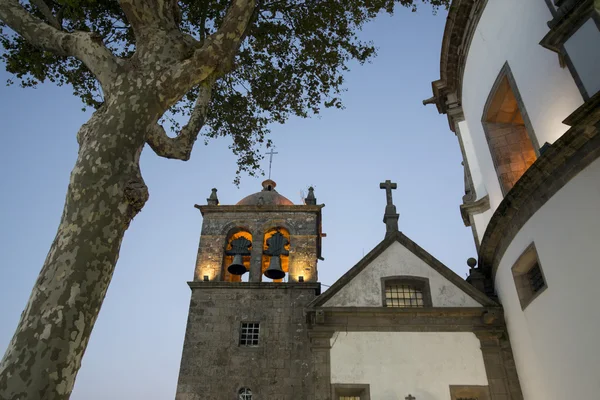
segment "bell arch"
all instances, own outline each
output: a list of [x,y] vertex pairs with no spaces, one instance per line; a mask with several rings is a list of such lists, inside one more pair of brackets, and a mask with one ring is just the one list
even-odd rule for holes
[[[271,279],[265,276],[265,272],[272,266],[272,259],[275,257],[279,258],[281,270],[288,276],[289,274],[289,265],[290,263],[289,258],[291,243],[290,233],[288,229],[279,225],[277,226],[266,229],[264,233],[262,262],[261,267],[261,281],[283,282],[283,278],[279,279]],[[283,251],[279,256],[273,256],[269,253],[274,249],[270,248],[274,245],[270,240],[276,238],[274,237],[279,234],[283,236]],[[275,260],[273,260],[274,264]]]
[[[247,271],[249,271],[251,259],[252,234],[247,227],[237,226],[236,227],[230,228],[226,235],[226,239],[224,244],[223,259],[221,269],[221,280],[227,282],[241,282],[244,276],[248,277]],[[241,255],[243,265],[246,269],[246,273],[243,275],[238,275],[232,274],[228,271],[228,267],[233,263],[235,257],[233,253],[235,241],[242,241],[244,244],[244,240],[247,241],[246,246],[241,246],[247,248],[247,252]]]
[[487,99],[482,118],[482,122],[486,138],[503,195],[506,195],[523,174],[535,161],[539,155],[539,147],[530,121],[509,65],[505,63],[498,76]]

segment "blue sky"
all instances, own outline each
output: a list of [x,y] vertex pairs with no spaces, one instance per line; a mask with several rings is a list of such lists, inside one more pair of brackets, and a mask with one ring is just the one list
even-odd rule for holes
[[[272,127],[272,138],[279,153],[274,159],[272,176],[280,193],[299,204],[301,190],[313,184],[318,201],[326,205],[323,211],[323,255],[326,259],[318,264],[320,281],[329,286],[384,238],[385,227],[382,221],[386,193],[378,185],[387,178],[399,184],[393,198],[400,214],[399,229],[463,277],[467,270],[466,259],[476,255],[470,229],[463,226],[458,207],[464,193],[460,151],[456,137],[448,128],[447,121],[433,106],[424,107],[420,101],[431,96],[431,81],[439,78],[439,56],[446,13],[433,14],[425,7],[416,14],[400,8],[394,17],[384,15],[365,27],[361,38],[374,41],[380,51],[372,64],[352,67],[346,76],[345,110],[326,110],[318,118],[297,119]],[[186,282],[192,278],[201,225],[201,214],[192,205],[205,203],[212,187],[216,187],[222,204],[233,204],[250,193],[260,190],[262,178],[244,178],[239,189],[234,186],[235,158],[227,149],[228,141],[221,139],[204,146],[199,140],[189,163],[158,158],[146,147],[141,160],[143,174],[150,191],[150,200],[126,233],[118,265],[83,361],[72,399],[161,399],[174,398],[190,295]],[[81,104],[68,89],[46,84],[34,90],[0,86],[0,112],[1,130],[0,165],[2,172],[0,206],[0,353],[7,347],[54,236],[62,210],[69,174],[77,155],[76,131],[91,115],[81,111]],[[0,82],[9,77],[1,68]]]

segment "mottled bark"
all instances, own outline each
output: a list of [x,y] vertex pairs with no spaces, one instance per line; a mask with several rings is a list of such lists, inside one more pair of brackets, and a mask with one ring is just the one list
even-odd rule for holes
[[88,123],[83,126],[78,135],[80,150],[76,164],[72,172],[63,214],[58,231],[15,334],[0,365],[0,398],[4,400],[42,399],[49,400],[69,398],[81,360],[113,273],[124,233],[133,218],[142,208],[148,197],[148,192],[140,173],[139,158],[145,139],[144,127],[147,116],[114,107],[97,111]]
[[[178,30],[178,11],[175,0],[120,0],[121,4],[136,33],[136,52],[129,60],[117,59],[92,32],[62,32],[57,19],[53,20],[43,0],[33,0],[49,21],[50,25],[32,16],[15,0],[0,0],[0,18],[12,29],[34,45],[61,56],[73,56],[84,62],[102,85],[105,103],[78,132],[79,156],[72,172],[64,209],[58,231],[13,338],[0,364],[0,400],[61,400],[69,398],[93,327],[114,271],[124,233],[134,217],[143,207],[148,197],[148,191],[140,173],[139,158],[145,142],[149,143],[158,155],[169,158],[188,159],[197,136],[204,122],[212,85],[217,77],[230,69],[255,5],[254,0],[233,0],[223,24],[216,32],[201,43]],[[189,122],[178,137],[171,139],[157,123],[165,111],[179,100],[190,90],[200,85],[200,95]]]

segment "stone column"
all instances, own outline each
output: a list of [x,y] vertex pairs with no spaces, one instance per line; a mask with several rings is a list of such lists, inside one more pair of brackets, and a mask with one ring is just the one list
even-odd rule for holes
[[260,227],[255,227],[257,228],[252,231],[253,235],[252,246],[249,276],[249,282],[261,282],[262,278],[262,258],[263,254],[264,232]]
[[310,343],[312,355],[314,392],[311,398],[315,400],[329,400],[332,398],[331,387],[331,365],[330,361],[331,339],[333,335],[333,331],[311,331],[309,333]]
[[481,344],[481,348],[489,386],[491,400],[523,400],[523,398],[509,341],[506,333],[494,332],[475,332]]

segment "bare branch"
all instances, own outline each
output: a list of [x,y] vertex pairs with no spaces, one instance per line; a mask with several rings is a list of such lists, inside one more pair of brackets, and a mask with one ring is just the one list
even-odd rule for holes
[[70,33],[64,32],[46,23],[35,17],[22,7],[17,0],[0,0],[0,19],[16,32],[33,45],[54,53],[60,56],[72,56],[81,60],[103,85],[108,84],[117,71],[118,66],[117,59],[104,45],[99,37],[93,33],[77,31]]
[[59,30],[63,28],[56,16],[55,17],[45,0],[30,0],[33,5],[39,9],[46,19],[50,24],[50,25]]
[[255,7],[255,0],[233,0],[221,25],[217,31],[206,38],[202,46],[195,51],[191,57],[176,65],[166,71],[160,83],[160,90],[167,94],[163,99],[166,105],[171,106],[192,88],[214,74],[222,75],[231,69],[236,54],[243,39],[253,15]]
[[157,123],[154,130],[148,133],[147,142],[157,155],[162,157],[186,161],[190,158],[192,149],[200,131],[204,125],[208,108],[211,98],[212,87],[216,78],[212,77],[207,79],[200,85],[198,97],[191,113],[189,121],[181,130],[178,136],[174,138],[169,137],[162,126]]

